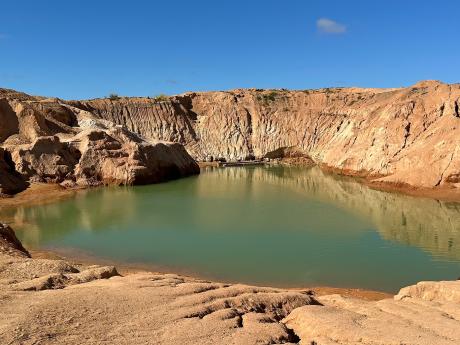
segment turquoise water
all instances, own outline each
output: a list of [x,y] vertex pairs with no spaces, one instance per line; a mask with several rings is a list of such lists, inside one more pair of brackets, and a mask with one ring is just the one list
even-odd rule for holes
[[460,204],[404,196],[372,190],[353,180],[325,174],[318,169],[270,167],[205,168],[201,175],[157,185],[135,187],[107,188],[85,191],[63,201],[45,205],[0,210],[0,217],[13,219],[18,235],[27,247],[77,251],[118,262],[143,264],[168,271],[183,272],[210,279],[276,286],[304,287],[321,285],[368,288],[393,292],[406,285],[422,280],[457,279],[460,275]]

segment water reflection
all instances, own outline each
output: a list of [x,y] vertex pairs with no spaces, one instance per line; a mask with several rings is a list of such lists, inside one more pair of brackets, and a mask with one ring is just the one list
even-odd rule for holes
[[[143,261],[180,267],[189,265],[191,269],[217,278],[275,285],[323,284],[366,287],[393,291],[399,287],[423,279],[451,279],[460,273],[460,205],[372,190],[352,179],[326,174],[317,168],[257,168],[230,168],[205,170],[202,175],[158,185],[126,188],[108,188],[78,193],[70,199],[47,205],[0,209],[0,219],[9,221],[18,231],[19,236],[27,247],[59,246],[83,249],[98,255],[129,261]],[[377,271],[382,273],[382,277],[374,277]]]
[[[263,195],[265,186],[268,183],[288,188],[298,193],[302,193],[309,198],[313,198],[339,207],[370,220],[383,238],[405,244],[419,247],[429,251],[436,256],[460,260],[460,203],[444,202],[435,199],[421,198],[386,192],[371,189],[353,179],[325,173],[316,167],[306,170],[296,167],[277,169],[220,169],[213,173],[207,180],[203,180],[198,183],[198,192],[205,194],[222,192],[223,195],[240,194],[239,190],[228,191],[222,181],[230,180],[240,180],[243,191],[248,195]],[[212,188],[208,187],[212,182]]]

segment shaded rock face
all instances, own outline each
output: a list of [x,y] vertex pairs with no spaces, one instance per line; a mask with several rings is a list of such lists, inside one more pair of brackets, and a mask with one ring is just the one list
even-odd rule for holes
[[23,190],[27,187],[27,183],[23,180],[19,173],[15,170],[13,161],[11,159],[10,153],[6,151],[0,147],[0,196],[14,194],[19,192]]
[[373,89],[343,88],[299,91],[273,90],[237,90],[224,92],[187,93],[161,102],[143,98],[124,98],[117,100],[102,99],[69,103],[101,118],[125,125],[131,130],[145,137],[182,143],[193,157],[201,161],[209,157],[233,160],[253,156],[257,158],[266,157],[274,158],[292,154],[308,156],[318,164],[326,166],[345,174],[357,174],[385,182],[432,188],[439,186],[459,187],[460,178],[460,84],[449,85],[434,81],[425,81],[408,88],[392,89]]
[[23,247],[21,243],[17,238],[12,228],[5,224],[0,223],[0,253],[5,254],[10,256],[21,257],[31,257],[27,250]]
[[0,131],[0,194],[14,194],[27,188],[27,182],[38,182],[61,183],[66,186],[86,186],[104,184],[128,185],[154,183],[189,175],[199,173],[199,167],[180,144],[145,139],[129,131],[126,127],[96,118],[89,112],[62,103],[57,99],[45,99],[25,95],[9,90],[0,90],[0,120],[2,124]]

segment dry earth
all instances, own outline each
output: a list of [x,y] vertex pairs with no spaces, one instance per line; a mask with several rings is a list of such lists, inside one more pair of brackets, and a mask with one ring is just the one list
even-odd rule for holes
[[114,267],[74,265],[63,260],[33,259],[17,240],[9,227],[2,225],[0,231],[0,344],[289,344],[326,345],[335,344],[372,345],[409,344],[458,344],[460,340],[460,281],[442,282],[425,282],[401,290],[395,298],[372,302],[338,295],[316,296],[309,292],[216,283],[171,274],[137,273],[120,276]]

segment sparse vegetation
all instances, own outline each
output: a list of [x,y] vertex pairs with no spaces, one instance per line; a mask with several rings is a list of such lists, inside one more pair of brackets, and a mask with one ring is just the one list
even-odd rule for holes
[[157,102],[162,102],[167,101],[169,100],[169,96],[168,96],[164,94],[160,94],[155,96],[154,95],[153,100]]
[[257,99],[260,101],[267,103],[274,101],[275,101],[279,93],[278,91],[273,90],[271,91],[257,96]]
[[120,99],[119,95],[115,93],[110,93],[112,94],[109,94],[108,98],[111,100],[116,100]]

